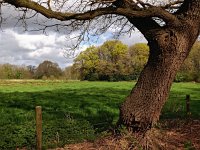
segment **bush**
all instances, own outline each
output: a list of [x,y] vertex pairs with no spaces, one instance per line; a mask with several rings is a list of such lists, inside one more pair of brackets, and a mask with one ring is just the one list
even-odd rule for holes
[[95,137],[94,130],[93,128],[88,121],[83,120],[79,120],[79,121],[72,119],[68,119],[64,120],[62,119],[58,119],[60,120],[52,121],[48,121],[44,122],[43,129],[44,149],[51,148],[62,147],[66,144],[80,142],[84,140],[84,139],[93,140]]
[[193,81],[200,83],[200,73],[195,73],[194,76],[194,80]]
[[5,149],[13,149],[26,147],[28,149],[32,149],[36,147],[35,132],[35,123],[30,121],[23,124],[13,124],[5,125],[0,127],[0,136],[1,134],[0,141],[0,148],[1,150]]
[[174,80],[176,82],[183,82],[185,79],[184,75],[180,73],[177,73],[177,74]]
[[96,73],[92,73],[94,74],[87,75],[89,76],[88,79],[90,81],[95,81],[99,80],[98,74]]
[[48,79],[47,76],[42,76],[42,80],[47,80]]
[[178,72],[174,80],[174,82],[183,82],[194,81],[194,76],[195,75],[184,72]]

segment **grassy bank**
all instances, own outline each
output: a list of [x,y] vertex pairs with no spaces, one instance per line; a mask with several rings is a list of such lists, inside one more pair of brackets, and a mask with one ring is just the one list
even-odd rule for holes
[[[44,149],[52,147],[62,146],[63,144],[79,142],[85,140],[93,140],[98,136],[102,135],[107,130],[112,127],[117,120],[119,111],[118,110],[119,106],[126,96],[127,96],[134,84],[133,82],[101,82],[57,81],[36,81],[32,80],[28,81],[16,81],[2,80],[0,83],[0,140],[0,149],[14,149],[17,147],[26,147],[29,149],[35,148],[35,111],[34,113],[35,106],[40,105],[43,109],[43,141]],[[196,118],[200,118],[200,84],[192,83],[175,83],[172,88],[169,99],[163,110],[161,118],[171,118],[171,119],[179,117],[184,118],[185,116],[185,94],[191,94],[191,115]]]

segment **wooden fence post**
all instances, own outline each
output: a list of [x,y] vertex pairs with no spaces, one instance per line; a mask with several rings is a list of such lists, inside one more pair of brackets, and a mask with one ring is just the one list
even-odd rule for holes
[[190,113],[190,95],[186,95],[186,112],[188,116]]
[[36,149],[38,150],[42,150],[42,107],[40,106],[36,106]]

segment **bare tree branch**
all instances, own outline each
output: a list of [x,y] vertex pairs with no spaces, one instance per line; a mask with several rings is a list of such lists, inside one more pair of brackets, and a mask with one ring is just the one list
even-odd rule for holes
[[[54,18],[63,21],[74,19],[79,20],[88,20],[93,19],[96,17],[108,14],[116,14],[128,17],[142,18],[151,17],[158,17],[162,19],[166,22],[172,24],[179,24],[179,22],[177,18],[172,14],[171,14],[165,10],[161,7],[154,6],[148,5],[149,7],[145,9],[137,10],[133,10],[130,8],[113,7],[113,6],[98,8],[94,10],[84,12],[80,13],[66,12],[62,12],[54,11],[50,9],[48,9],[41,5],[36,2],[28,0],[14,0],[16,1],[10,0],[5,0],[5,2],[13,5],[16,7],[23,7],[31,9],[36,11],[48,18]],[[140,1],[137,2],[144,6],[148,4],[143,3]]]

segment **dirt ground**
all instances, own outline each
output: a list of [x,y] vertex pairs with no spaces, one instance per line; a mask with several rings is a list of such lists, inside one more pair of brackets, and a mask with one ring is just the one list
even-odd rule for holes
[[[124,134],[119,135],[121,136],[111,136],[100,139],[97,140],[92,143],[93,142],[86,142],[75,144],[66,145],[64,148],[58,148],[55,150],[138,150],[143,149],[164,150],[200,150],[200,120],[166,120],[161,122],[157,125],[157,126],[147,133],[146,132],[145,141],[139,140],[142,138],[140,137],[135,137],[131,134],[130,133]],[[145,142],[146,147],[140,148],[140,143],[144,143]],[[137,143],[136,141],[135,139],[137,139]]]

